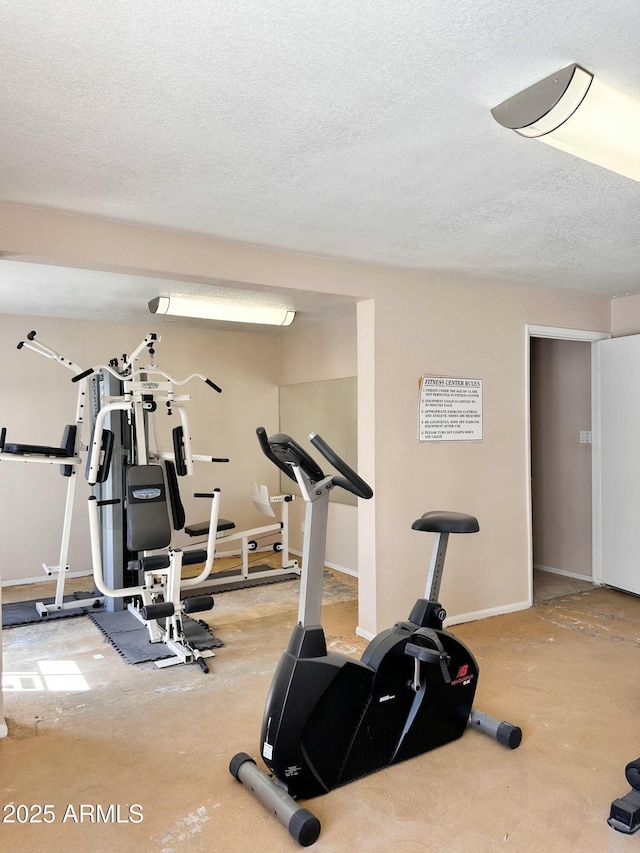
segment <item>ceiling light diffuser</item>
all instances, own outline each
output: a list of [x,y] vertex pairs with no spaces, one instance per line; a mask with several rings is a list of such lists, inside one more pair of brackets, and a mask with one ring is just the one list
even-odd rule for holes
[[221,321],[282,326],[287,326],[291,324],[295,316],[295,310],[258,306],[233,305],[183,297],[172,296],[168,297],[160,296],[148,302],[150,313],[157,314],[172,315]]
[[605,84],[584,68],[574,63],[517,94],[492,109],[492,115],[502,125],[526,137],[535,138],[552,146],[630,178],[640,181],[640,101]]

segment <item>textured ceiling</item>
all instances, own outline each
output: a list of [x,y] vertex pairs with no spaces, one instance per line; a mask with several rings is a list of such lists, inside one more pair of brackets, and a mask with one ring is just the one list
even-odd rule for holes
[[640,292],[640,184],[503,129],[492,120],[490,107],[575,60],[615,86],[640,98],[640,4],[635,0],[429,0],[155,0],[3,0],[0,9],[0,200],[177,229],[302,252],[415,268],[498,282],[612,295]]
[[6,313],[100,320],[122,323],[147,323],[159,331],[166,324],[224,330],[235,329],[265,333],[278,333],[285,328],[182,318],[149,313],[148,302],[160,295],[203,297],[209,301],[290,309],[296,311],[295,329],[355,315],[355,302],[352,298],[274,288],[257,291],[251,283],[243,287],[237,283],[218,281],[201,284],[93,270],[67,268],[0,259],[0,311]]

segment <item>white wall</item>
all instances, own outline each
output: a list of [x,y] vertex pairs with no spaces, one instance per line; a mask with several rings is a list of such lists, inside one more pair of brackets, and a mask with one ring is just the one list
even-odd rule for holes
[[611,301],[611,331],[613,337],[623,336],[627,335],[640,333],[640,295],[619,298]]
[[[182,389],[193,398],[187,405],[190,418],[193,452],[231,458],[229,464],[197,464],[194,476],[180,479],[180,489],[188,520],[204,520],[209,510],[204,501],[193,499],[193,492],[221,488],[221,515],[232,519],[239,529],[269,522],[254,509],[248,492],[251,482],[265,483],[273,494],[278,490],[278,474],[260,452],[254,428],[261,423],[273,431],[278,427],[278,344],[276,335],[193,330],[174,325],[163,327],[155,358],[156,364],[177,378],[199,371],[223,388],[221,395],[197,380]],[[42,342],[81,366],[88,367],[132,351],[152,328],[148,327],[0,314],[2,426],[6,426],[8,441],[53,445],[59,444],[65,423],[74,421],[77,386],[71,383],[71,371],[25,348],[18,350],[15,345],[33,328]],[[3,509],[0,559],[3,569],[3,582],[28,578],[44,578],[41,562],[57,565],[67,480],[58,474],[58,465],[0,462],[0,501]],[[84,479],[84,464],[78,476],[69,560],[71,572],[91,569],[86,506],[89,489]],[[170,429],[178,424],[177,416],[157,415],[159,440],[164,448],[171,451]],[[175,541],[189,541],[182,534]]]

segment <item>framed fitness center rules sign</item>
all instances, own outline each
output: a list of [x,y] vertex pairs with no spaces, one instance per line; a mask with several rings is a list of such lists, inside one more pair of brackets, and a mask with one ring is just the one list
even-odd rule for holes
[[483,379],[463,378],[425,375],[420,380],[418,423],[418,441],[423,442],[483,441]]

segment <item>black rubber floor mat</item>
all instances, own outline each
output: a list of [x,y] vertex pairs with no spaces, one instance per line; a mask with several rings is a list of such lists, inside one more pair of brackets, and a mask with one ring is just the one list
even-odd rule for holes
[[36,604],[39,600],[46,604],[52,604],[56,599],[48,598],[15,602],[5,602],[2,606],[2,627],[7,628],[86,615],[89,612],[94,610],[93,605],[82,606],[81,601],[85,599],[95,600],[96,594],[85,591],[81,591],[63,597],[64,602],[78,601],[78,607],[54,612],[46,616],[40,616],[36,608]]
[[[148,629],[128,610],[113,613],[105,611],[88,614],[90,618],[124,659],[129,663],[134,664],[164,659],[172,656],[164,643],[150,643]],[[223,646],[222,641],[212,635],[209,628],[183,615],[183,625],[186,639],[201,651]]]

